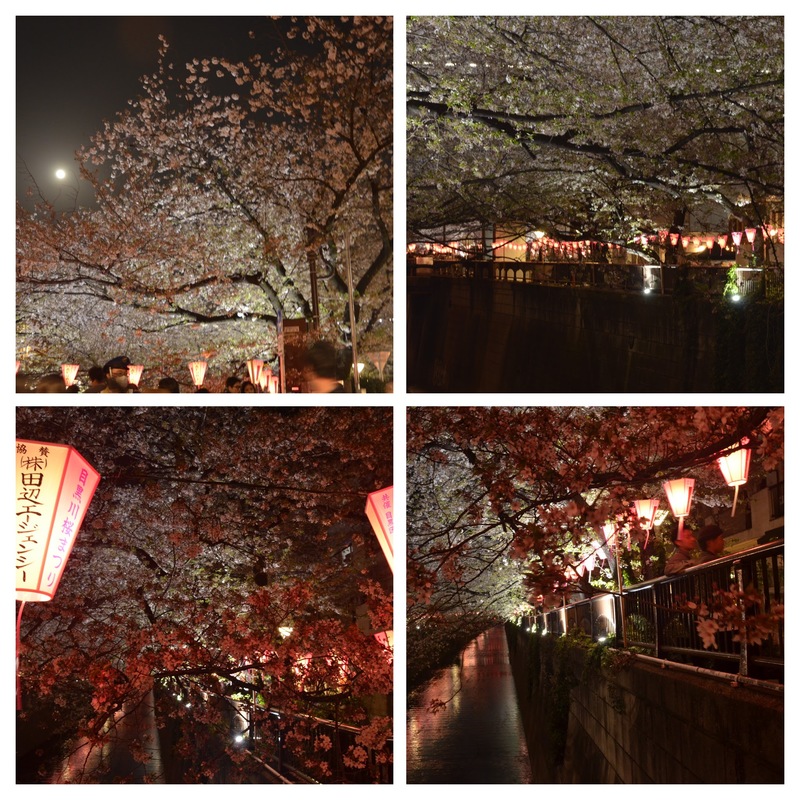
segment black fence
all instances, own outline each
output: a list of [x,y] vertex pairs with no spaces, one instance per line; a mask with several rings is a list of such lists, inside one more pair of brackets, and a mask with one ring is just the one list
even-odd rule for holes
[[[654,657],[684,662],[759,679],[784,681],[784,629],[782,620],[758,645],[741,641],[739,630],[775,614],[777,606],[783,606],[784,588],[784,546],[782,542],[765,545],[718,559],[706,565],[693,567],[676,576],[660,578],[625,588],[622,595],[603,593],[524,620],[527,627],[540,633],[559,635],[578,630],[598,641],[614,636],[617,642],[649,651]],[[730,605],[734,593],[756,599],[754,604],[747,600],[740,603],[741,619],[723,627],[713,637],[714,647],[706,647],[698,628],[698,611],[703,605],[712,613],[720,603]]]

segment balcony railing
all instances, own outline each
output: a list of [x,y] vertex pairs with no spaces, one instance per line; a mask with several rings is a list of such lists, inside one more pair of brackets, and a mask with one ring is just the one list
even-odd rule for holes
[[[759,644],[743,644],[733,631],[719,631],[715,638],[716,649],[705,647],[697,628],[697,616],[687,603],[712,605],[720,592],[751,590],[758,597],[758,613],[768,614],[784,602],[784,546],[781,542],[765,545],[718,559],[708,564],[691,568],[676,576],[660,578],[624,588],[623,595],[603,593],[530,618],[526,622],[532,630],[560,635],[579,629],[596,640],[613,636],[620,642],[643,649],[658,658],[685,662],[760,679],[783,681],[784,663],[784,630],[782,620],[776,631]],[[742,610],[743,615],[755,613],[753,609]]]

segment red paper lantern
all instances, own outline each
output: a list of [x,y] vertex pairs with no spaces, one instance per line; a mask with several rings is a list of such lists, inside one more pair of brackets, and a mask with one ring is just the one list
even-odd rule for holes
[[[659,505],[659,499],[646,499],[633,501],[636,510],[636,514],[641,526],[648,531],[652,529],[655,521],[655,515]],[[640,523],[642,519],[646,520],[644,524]]]
[[263,367],[263,361],[259,359],[252,359],[247,361],[247,366],[250,379],[254,386],[259,385],[260,374]]
[[720,248],[725,249],[727,248],[727,239],[728,239],[727,235],[720,235],[717,240],[720,247]]
[[99,473],[73,448],[66,445],[16,439],[16,532],[15,537],[16,559],[16,599],[23,602],[51,600],[54,596],[86,512],[100,478]]
[[743,233],[742,231],[735,231],[731,232],[731,236],[736,246],[738,247],[740,246]]
[[756,237],[757,229],[755,228],[748,228],[744,230],[749,243],[752,244],[754,243]]
[[670,233],[669,236],[672,246],[677,246],[679,238],[679,234],[677,233]]
[[188,367],[192,376],[193,382],[196,388],[201,388],[207,368],[207,361],[196,361],[194,362],[189,362]]
[[707,237],[705,241],[706,246],[708,250],[712,250],[715,241],[713,237]]
[[74,364],[62,364],[61,367],[63,379],[66,387],[70,387],[74,382],[80,365]]
[[690,510],[695,481],[693,478],[682,478],[666,482],[662,485],[665,491],[674,516],[678,519],[678,538],[682,534],[684,518],[689,514]]
[[128,375],[130,383],[134,384],[138,386],[144,369],[143,365],[128,365]]
[[367,501],[365,510],[374,532],[380,544],[390,568],[393,573],[393,529],[394,525],[393,508],[393,488],[392,486],[370,493],[367,497]]
[[[748,479],[751,455],[751,450],[745,446],[741,446],[726,453],[718,458],[718,465],[728,486],[735,487],[734,500],[731,513],[732,518],[734,516],[738,498],[738,486],[745,484]],[[744,439],[741,444],[746,445],[748,440]]]

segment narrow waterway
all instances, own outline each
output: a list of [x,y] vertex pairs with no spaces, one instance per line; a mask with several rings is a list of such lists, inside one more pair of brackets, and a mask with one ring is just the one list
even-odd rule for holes
[[529,758],[511,670],[505,633],[501,626],[480,635],[462,651],[458,664],[442,670],[410,696],[407,718],[407,783],[412,784],[524,784],[532,782]]

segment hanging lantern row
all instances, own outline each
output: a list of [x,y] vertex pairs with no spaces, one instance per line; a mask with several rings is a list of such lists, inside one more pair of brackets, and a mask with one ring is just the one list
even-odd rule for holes
[[[743,230],[723,234],[709,233],[701,235],[688,236],[662,229],[656,234],[647,234],[643,233],[633,237],[634,243],[646,246],[658,244],[664,246],[668,241],[675,248],[680,242],[685,250],[691,244],[696,247],[703,245],[710,250],[717,243],[721,249],[727,249],[734,246],[738,248],[741,244],[743,235],[752,246],[760,229],[755,227],[751,227]],[[776,239],[782,245],[785,241],[785,228],[766,225],[760,228],[764,239]],[[729,243],[729,236],[732,243]]]

